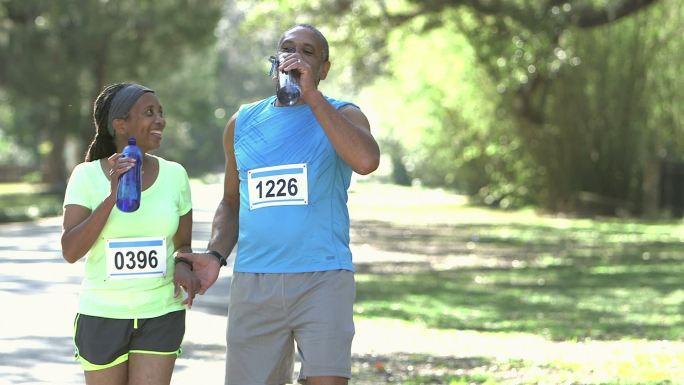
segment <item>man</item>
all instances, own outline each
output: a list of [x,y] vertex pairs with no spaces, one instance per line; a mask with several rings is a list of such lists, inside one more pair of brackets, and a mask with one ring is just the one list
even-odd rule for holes
[[237,252],[230,292],[227,339],[226,384],[283,384],[292,382],[295,340],[302,362],[299,380],[309,385],[328,384],[346,384],[351,375],[351,344],[354,333],[352,305],[355,297],[352,257],[349,247],[349,220],[346,202],[352,171],[365,175],[378,168],[380,154],[378,145],[371,134],[368,120],[358,107],[350,103],[326,97],[317,88],[320,81],[326,78],[331,65],[327,40],[317,29],[309,25],[297,25],[284,33],[279,42],[277,70],[297,74],[301,91],[299,101],[290,107],[282,103],[274,96],[242,107],[230,119],[223,135],[226,160],[224,194],[214,217],[211,236],[206,254],[180,254],[192,260],[195,272],[202,281],[202,293],[216,281],[220,267],[237,242]]

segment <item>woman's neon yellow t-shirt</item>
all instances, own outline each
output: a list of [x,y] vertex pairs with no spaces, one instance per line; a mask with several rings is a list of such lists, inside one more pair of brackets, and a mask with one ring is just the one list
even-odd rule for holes
[[[173,275],[174,271],[173,254],[174,250],[173,237],[178,228],[179,218],[192,210],[191,195],[187,173],[180,164],[157,157],[159,165],[159,172],[156,180],[151,186],[142,192],[140,208],[132,213],[121,212],[116,206],[112,209],[107,222],[95,243],[86,255],[85,273],[79,300],[79,313],[89,315],[102,317],[124,319],[157,317],[184,308],[181,297],[174,298]],[[113,279],[108,278],[105,257],[106,240],[112,240],[139,237],[152,237],[166,239],[166,275],[157,278]],[[110,192],[110,183],[103,171],[99,161],[80,163],[73,170],[65,193],[64,206],[74,204],[95,210]]]

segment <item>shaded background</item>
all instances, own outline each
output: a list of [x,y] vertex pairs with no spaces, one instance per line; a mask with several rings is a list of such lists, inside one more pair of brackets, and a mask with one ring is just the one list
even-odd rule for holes
[[[58,243],[63,190],[72,167],[80,161],[93,134],[91,111],[94,98],[106,84],[131,80],[157,89],[168,119],[161,156],[183,163],[192,177],[195,220],[194,248],[203,249],[221,186],[223,165],[222,130],[239,105],[273,94],[268,60],[282,31],[300,21],[317,25],[330,40],[332,69],[321,89],[328,95],[355,101],[369,117],[383,155],[380,169],[350,188],[351,237],[357,281],[353,367],[355,384],[546,384],[659,385],[684,383],[684,253],[684,187],[682,63],[684,56],[684,0],[534,0],[376,1],[330,0],[251,1],[187,0],[0,0],[0,223],[50,216],[46,221],[0,224],[0,299],[7,310],[0,346],[0,382],[82,383],[81,371],[67,357],[70,323],[80,274],[63,261]],[[180,383],[199,374],[211,375],[220,384],[223,347],[215,337],[224,333],[226,282],[193,310],[193,327],[186,338],[187,355],[180,360],[173,378]],[[48,321],[41,316],[49,308],[58,308]]]
[[321,88],[329,95],[356,101],[370,118],[384,156],[377,178],[396,183],[444,187],[470,196],[480,203],[509,209],[529,205],[550,211],[595,215],[680,217],[684,209],[681,181],[684,139],[683,118],[684,1],[680,0],[565,0],[362,1],[342,0],[299,1],[129,0],[0,0],[0,179],[44,184],[49,191],[62,192],[71,168],[81,160],[93,133],[91,112],[93,99],[108,82],[135,81],[157,89],[169,121],[160,155],[183,163],[194,177],[222,171],[223,157],[220,138],[226,122],[239,105],[273,94],[267,61],[282,30],[304,21],[318,26],[330,40],[332,72]]

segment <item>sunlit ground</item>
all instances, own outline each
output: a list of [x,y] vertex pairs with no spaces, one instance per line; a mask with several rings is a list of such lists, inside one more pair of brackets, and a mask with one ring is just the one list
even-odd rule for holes
[[[436,190],[356,183],[350,195],[352,235],[357,265],[357,319],[360,325],[371,328],[368,322],[391,319],[377,329],[375,351],[386,355],[384,359],[360,363],[358,370],[373,379],[380,375],[402,383],[501,384],[651,384],[684,382],[684,345],[681,341],[684,325],[681,309],[684,302],[682,251],[684,228],[680,222],[654,223],[609,219],[593,220],[541,215],[532,210],[505,212],[470,206],[465,197]],[[396,355],[398,343],[412,346],[405,355]],[[373,338],[357,338],[356,345]]]
[[[622,384],[684,384],[684,344],[681,340],[684,327],[681,312],[684,303],[682,249],[684,229],[680,222],[648,223],[631,220],[593,220],[540,215],[531,210],[504,212],[469,205],[465,197],[443,191],[358,182],[350,190],[351,236],[357,273],[356,335],[353,346],[354,384]],[[82,266],[66,264],[59,256],[59,217],[32,227],[31,233],[22,233],[19,225],[4,226],[0,239],[0,297],[5,311],[0,344],[0,383],[83,383],[79,367],[73,362],[70,332]],[[184,355],[179,359],[173,383],[181,384],[200,377],[205,385],[222,383],[226,295],[229,279],[228,275],[190,311]],[[193,184],[195,226],[193,248],[205,247],[213,211],[220,196],[220,185]]]

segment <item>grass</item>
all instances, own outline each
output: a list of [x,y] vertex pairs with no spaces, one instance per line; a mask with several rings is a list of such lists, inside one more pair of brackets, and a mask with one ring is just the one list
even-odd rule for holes
[[[367,319],[395,319],[447,331],[473,331],[484,336],[526,333],[556,344],[573,344],[583,352],[571,357],[557,357],[535,362],[492,359],[473,367],[454,366],[437,377],[418,372],[407,376],[400,383],[483,384],[661,384],[680,383],[683,378],[684,292],[684,226],[679,222],[648,222],[633,220],[571,218],[539,214],[530,209],[508,212],[470,206],[464,197],[437,190],[357,183],[350,194],[353,244],[367,245],[362,252],[411,257],[407,261],[390,264],[358,263],[356,317]],[[653,347],[661,341],[670,341],[678,347],[664,352]],[[600,358],[591,350],[604,351],[612,359]],[[562,345],[543,345],[542,349]]]
[[[406,352],[389,355],[354,356],[354,384],[490,384],[525,385],[529,384],[660,385],[684,383],[684,284],[684,225],[679,221],[657,222],[616,219],[586,219],[539,214],[535,210],[497,211],[468,204],[467,198],[446,191],[358,182],[353,185],[349,197],[352,234],[357,270],[356,320],[397,322],[437,333],[455,345],[455,357]],[[46,194],[37,186],[0,184],[0,220],[24,220],[40,216],[60,214],[62,197]]]
[[57,215],[61,215],[62,209],[63,194],[53,193],[47,192],[45,186],[39,184],[17,183],[0,183],[0,222],[15,222],[31,220],[38,218]]

